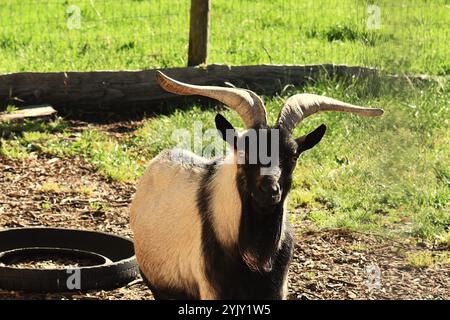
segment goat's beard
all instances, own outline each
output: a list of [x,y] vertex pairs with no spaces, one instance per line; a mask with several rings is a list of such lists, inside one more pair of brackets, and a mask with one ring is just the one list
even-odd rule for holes
[[256,198],[252,195],[251,195],[249,200],[252,208],[252,211],[254,211],[261,215],[268,215],[273,214],[277,212],[280,206],[282,206],[282,203],[276,203],[274,204],[270,203],[266,203]]
[[243,260],[250,270],[257,272],[264,273],[270,272],[272,269],[274,260],[276,259],[277,250],[279,249],[282,230],[283,228],[283,210],[271,216],[262,216],[255,212],[247,212],[248,215],[255,215],[252,217],[242,218],[240,231],[239,244],[240,253]]
[[242,258],[245,263],[249,268],[251,270],[255,272],[259,272],[261,273],[266,272],[266,273],[271,271],[272,269],[272,257],[270,257],[265,261],[260,261],[260,259],[255,255],[252,252],[244,250],[245,251],[241,253],[242,257]]
[[280,242],[282,237],[284,218],[284,202],[287,192],[283,196],[281,202],[273,206],[263,206],[252,198],[250,194],[244,172],[240,169],[236,178],[239,191],[242,203],[242,211],[239,232],[239,236],[238,243],[240,256],[249,269],[253,271],[263,273],[270,272],[276,259],[277,250],[280,248]]

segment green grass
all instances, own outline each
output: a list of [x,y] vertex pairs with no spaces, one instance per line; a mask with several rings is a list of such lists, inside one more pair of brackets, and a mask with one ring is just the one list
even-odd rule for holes
[[[450,70],[450,48],[449,44],[450,18],[448,0],[380,0],[376,1],[356,0],[304,0],[268,0],[258,1],[212,0],[209,63],[246,64],[269,63],[289,64],[332,63],[378,66],[393,72],[410,72],[448,75]],[[81,0],[73,2],[64,0],[37,2],[33,0],[11,0],[0,2],[0,19],[2,26],[0,33],[0,73],[23,71],[101,70],[138,69],[183,66],[187,65],[187,54],[189,27],[189,0],[129,0],[115,1]],[[70,16],[65,12],[71,3],[78,5],[81,10],[80,29],[68,29],[67,23]],[[377,4],[380,9],[380,29],[368,30],[368,4]]]
[[[417,89],[394,91],[381,89],[372,96],[372,92],[361,92],[359,87],[338,88],[334,83],[324,83],[315,85],[311,90],[348,101],[359,102],[365,105],[382,106],[386,112],[382,119],[367,119],[344,115],[319,115],[307,121],[306,128],[310,129],[322,122],[326,123],[329,129],[325,138],[318,147],[305,155],[295,173],[295,189],[291,198],[291,209],[301,206],[312,208],[309,218],[322,227],[338,227],[408,234],[430,239],[443,235],[450,226],[449,204],[450,200],[450,157],[448,151],[450,140],[448,125],[449,114],[448,91],[437,87],[425,90]],[[360,94],[364,98],[362,102],[357,98]]]
[[[434,84],[408,88],[391,87],[384,83],[345,83],[323,77],[301,90],[331,96],[350,102],[383,107],[387,113],[380,119],[369,119],[346,114],[320,114],[310,118],[295,131],[295,135],[304,134],[324,122],[328,128],[325,138],[317,147],[303,155],[294,174],[294,185],[290,198],[289,210],[298,212],[295,219],[307,219],[324,228],[344,228],[418,237],[449,246],[450,174],[449,86]],[[366,25],[368,0],[304,0],[239,1],[214,0],[212,4],[209,63],[247,64],[270,63],[290,64],[331,63],[377,66],[392,72],[406,72],[448,75],[450,68],[449,28],[450,24],[449,0],[429,0],[371,1],[381,8],[381,30],[369,30]],[[187,62],[189,0],[156,1],[134,0],[111,1],[81,0],[75,2],[81,9],[81,28],[68,30],[66,9],[71,2],[63,0],[53,1],[12,0],[0,2],[0,73],[24,71],[99,70],[139,69],[184,66]],[[139,129],[119,140],[96,129],[75,134],[61,117],[49,123],[44,121],[7,122],[0,124],[0,155],[12,158],[23,158],[45,154],[64,157],[80,155],[96,166],[100,174],[114,180],[135,183],[142,174],[148,161],[160,151],[176,144],[172,137],[174,129],[185,128],[191,133],[194,121],[202,121],[204,129],[213,127],[216,108],[203,109],[196,106],[189,109],[147,119]],[[269,118],[274,122],[284,97],[266,98]],[[243,125],[235,113],[220,109],[238,127]],[[13,112],[15,108],[9,107],[6,112]]]
[[433,265],[434,261],[433,257],[431,253],[426,251],[422,252],[418,251],[420,252],[414,252],[407,255],[406,259],[410,265],[416,268],[424,268],[429,267]]
[[12,105],[8,105],[6,108],[5,112],[9,114],[13,113],[18,110],[18,108]]
[[428,251],[417,251],[411,252],[406,253],[406,260],[409,264],[411,266],[415,268],[429,268],[434,266],[438,264],[450,264],[450,257],[448,252],[443,252],[435,254]]
[[46,201],[42,203],[41,207],[43,211],[50,211],[52,207],[52,204],[47,201]]
[[44,183],[38,188],[39,192],[48,193],[58,193],[63,191],[64,190],[59,184],[59,183],[52,181],[48,181]]
[[121,143],[101,132],[93,130],[95,131],[85,131],[79,139],[72,145],[74,152],[81,154],[88,158],[91,162],[97,166],[99,172],[105,176],[118,181],[132,182],[144,172],[143,161],[140,161],[135,150],[131,150],[127,145]]
[[[350,102],[385,108],[385,115],[380,118],[365,118],[347,114],[333,113],[322,113],[308,119],[294,131],[295,137],[310,131],[320,124],[325,123],[328,129],[325,137],[319,145],[302,156],[294,173],[293,189],[290,195],[289,210],[303,212],[310,212],[306,215],[296,215],[297,219],[309,219],[322,228],[345,228],[390,234],[412,236],[448,244],[450,199],[450,137],[449,122],[450,116],[448,86],[433,84],[418,87],[392,88],[384,84],[357,82],[346,84],[324,77],[301,91],[327,95]],[[97,130],[86,131],[72,138],[67,123],[60,119],[47,124],[28,122],[23,131],[17,131],[14,124],[1,124],[8,133],[2,140],[1,154],[11,157],[26,157],[34,153],[68,156],[79,154],[97,166],[99,172],[110,179],[134,183],[143,173],[146,162],[162,150],[177,145],[172,136],[175,129],[186,129],[193,135],[194,122],[201,122],[204,130],[214,127],[214,116],[219,110],[237,127],[242,127],[242,123],[235,113],[227,110],[214,108],[205,109],[195,106],[185,110],[177,110],[171,114],[147,119],[137,130],[119,140]],[[266,98],[269,119],[272,123],[276,118],[282,102],[286,97]]]

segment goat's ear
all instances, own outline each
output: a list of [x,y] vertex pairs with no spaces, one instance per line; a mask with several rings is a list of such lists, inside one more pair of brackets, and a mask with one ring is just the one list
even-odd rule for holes
[[310,149],[320,142],[324,135],[326,130],[326,125],[322,124],[313,131],[308,134],[295,139],[297,143],[298,147],[298,154]]
[[215,122],[217,130],[219,131],[221,135],[223,140],[224,140],[232,146],[235,147],[236,143],[236,131],[232,124],[224,117],[220,114],[217,114],[215,118]]

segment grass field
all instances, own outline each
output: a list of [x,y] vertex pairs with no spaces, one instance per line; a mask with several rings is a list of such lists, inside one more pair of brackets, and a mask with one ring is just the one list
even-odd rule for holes
[[[298,64],[326,62],[378,66],[393,72],[409,72],[448,75],[450,68],[449,56],[450,4],[449,0],[406,0],[396,1],[334,0],[273,0],[269,1],[213,0],[211,14],[211,31],[209,63],[250,64],[263,63]],[[85,0],[74,1],[56,0],[42,2],[31,0],[9,0],[0,2],[0,73],[22,71],[96,70],[138,69],[187,65],[187,56],[189,15],[189,0],[152,1],[136,0],[115,0],[111,1]],[[79,29],[69,29],[67,25],[74,26],[74,13],[68,14],[67,10],[72,3],[80,8],[80,20]],[[369,3],[379,6],[379,15],[371,14],[367,12]],[[367,29],[368,18],[375,27],[379,21],[379,29]],[[380,20],[370,18],[377,16]]]
[[[329,128],[324,140],[301,158],[294,175],[294,187],[290,197],[290,211],[297,212],[294,219],[308,219],[319,227],[335,227],[378,232],[395,235],[408,235],[449,244],[450,208],[450,146],[448,87],[433,85],[426,87],[395,90],[381,85],[374,91],[374,86],[362,83],[346,86],[331,79],[324,79],[301,90],[303,91],[328,95],[346,101],[385,108],[386,114],[380,119],[368,119],[346,114],[320,114],[308,119],[295,132],[295,136],[310,131],[322,122]],[[80,154],[94,164],[102,174],[114,180],[134,183],[142,174],[147,161],[163,149],[177,144],[171,137],[175,129],[184,128],[193,133],[193,121],[202,121],[204,130],[213,127],[214,109],[203,110],[195,106],[186,110],[178,110],[167,116],[158,116],[146,120],[135,130],[118,138],[96,129],[86,130],[74,136],[66,121],[59,119],[49,124],[30,122],[18,125],[4,124],[0,130],[3,134],[1,153],[7,157],[18,158],[47,154],[63,157]],[[268,114],[271,121],[275,121],[283,97],[267,99]],[[234,112],[221,110],[237,127],[242,127],[242,123]]]
[[[292,219],[307,219],[319,228],[339,227],[397,235],[406,235],[450,245],[450,131],[449,84],[432,84],[419,87],[395,88],[382,84],[356,82],[350,85],[324,77],[300,90],[328,95],[353,103],[383,107],[387,113],[380,119],[367,119],[345,114],[321,114],[309,119],[295,131],[297,135],[312,129],[323,121],[329,128],[325,138],[317,147],[302,157],[295,172],[294,188],[290,198],[290,211],[298,213]],[[261,63],[311,63],[326,62],[380,66],[391,71],[448,75],[450,68],[449,30],[450,20],[448,0],[422,1],[375,1],[381,9],[381,30],[366,30],[367,1],[346,0],[340,1],[233,1],[213,0],[210,63],[252,64]],[[0,2],[0,72],[118,69],[136,69],[186,65],[189,1],[78,1],[82,14],[81,29],[67,30],[66,19],[67,1],[48,1],[38,5],[36,1],[13,0]],[[212,126],[216,110],[195,106],[186,110],[146,119],[135,131],[116,137],[94,128],[75,135],[68,121],[60,119],[50,123],[28,122],[21,124],[3,123],[0,128],[1,155],[12,158],[24,158],[47,154],[66,157],[81,155],[94,164],[102,174],[114,180],[135,183],[143,172],[146,162],[164,148],[175,145],[170,136],[175,128],[191,129],[195,120],[203,121],[205,128]],[[283,97],[266,98],[270,120],[276,119]],[[235,113],[221,110],[237,127],[242,125]]]

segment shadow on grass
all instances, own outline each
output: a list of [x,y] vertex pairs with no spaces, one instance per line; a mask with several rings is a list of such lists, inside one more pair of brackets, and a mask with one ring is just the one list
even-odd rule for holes
[[17,121],[8,121],[0,122],[0,138],[7,139],[13,135],[18,136],[22,136],[24,132],[41,132],[52,133],[61,132],[68,128],[68,122],[59,117],[57,117],[50,121],[38,119],[28,119]]

